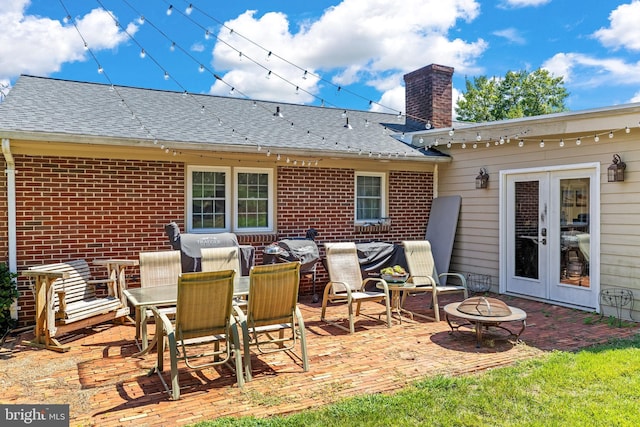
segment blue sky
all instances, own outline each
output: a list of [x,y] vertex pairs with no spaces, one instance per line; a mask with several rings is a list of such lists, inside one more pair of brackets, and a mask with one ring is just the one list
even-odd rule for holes
[[570,95],[565,103],[573,111],[640,101],[640,0],[615,1],[609,0],[474,0],[313,0],[308,2],[284,0],[259,1],[107,0],[0,0],[0,88],[5,95],[21,73],[82,81],[231,96],[305,104],[388,112],[404,111],[403,75],[433,62],[454,67],[454,99],[464,90],[465,79],[483,75],[500,77],[510,70],[546,68],[563,79]]

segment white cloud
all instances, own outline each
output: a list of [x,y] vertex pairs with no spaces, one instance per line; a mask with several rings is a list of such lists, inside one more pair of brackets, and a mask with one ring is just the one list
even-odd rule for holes
[[205,45],[199,42],[195,42],[190,48],[191,51],[196,52],[203,52],[205,49]]
[[519,31],[515,28],[511,27],[512,28],[507,28],[502,30],[494,31],[493,34],[499,37],[502,37],[506,39],[510,42],[514,44],[522,45],[526,43],[526,40],[520,35]]
[[516,8],[533,7],[537,7],[548,3],[552,0],[504,0],[501,6],[507,8]]
[[[256,11],[250,10],[224,24],[233,29],[242,29],[242,35],[273,51],[272,57],[266,62],[266,51],[224,28],[217,36],[232,46],[218,42],[214,48],[213,67],[218,70],[229,70],[222,77],[225,82],[240,87],[251,97],[300,103],[313,101],[312,95],[295,96],[295,87],[277,78],[267,80],[263,77],[269,70],[312,94],[318,93],[319,86],[330,84],[322,79],[302,79],[303,71],[291,65],[296,64],[317,75],[336,74],[331,83],[341,85],[363,83],[384,91],[379,103],[398,110],[404,110],[404,97],[398,96],[403,74],[433,63],[453,66],[460,73],[476,73],[479,69],[475,61],[487,49],[487,43],[481,39],[470,42],[449,37],[449,33],[461,20],[471,22],[479,15],[480,7],[476,0],[406,0],[400,4],[391,0],[346,0],[327,9],[317,21],[303,23],[296,32],[290,31],[290,22],[285,14],[272,12],[256,17]],[[211,88],[211,93],[223,94],[228,92],[228,86],[218,80]],[[284,57],[289,63],[279,60],[276,55]],[[258,61],[262,66],[257,65],[248,58]],[[383,99],[393,104],[382,103]]]
[[576,86],[596,87],[608,84],[614,81],[618,84],[640,84],[640,62],[630,63],[618,58],[598,58],[578,53],[558,53],[544,63],[543,68],[547,69],[556,76],[563,76],[565,83],[573,82]]
[[620,5],[616,9],[612,11],[609,17],[610,24],[609,28],[601,28],[592,35],[596,38],[605,46],[615,49],[625,48],[631,50],[640,51],[640,27],[637,22],[640,22],[640,1],[635,0],[629,4]]
[[[0,78],[11,79],[22,73],[45,75],[58,71],[63,63],[87,60],[87,54],[78,32],[71,24],[63,25],[60,21],[26,14],[30,2],[26,0],[4,1],[0,13]],[[115,26],[112,17],[103,9],[95,9],[76,20],[76,24],[83,35],[89,47],[94,51],[115,48],[129,38]],[[127,31],[131,34],[135,34],[137,27],[133,24],[128,24]]]

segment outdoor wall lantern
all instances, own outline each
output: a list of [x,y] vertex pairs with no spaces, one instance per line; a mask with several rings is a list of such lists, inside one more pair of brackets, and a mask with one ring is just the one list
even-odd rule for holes
[[626,168],[626,163],[622,162],[620,157],[618,154],[614,154],[612,164],[608,168],[608,182],[624,182],[624,172]]
[[488,184],[489,176],[485,168],[481,168],[478,175],[475,180],[476,185],[476,189],[484,189],[488,188]]

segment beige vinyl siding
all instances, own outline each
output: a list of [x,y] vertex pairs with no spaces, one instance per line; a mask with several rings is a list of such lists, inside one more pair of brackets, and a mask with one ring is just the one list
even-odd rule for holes
[[[547,135],[544,148],[540,148],[539,142],[528,139],[523,147],[518,147],[518,140],[512,138],[510,144],[485,146],[485,140],[474,150],[469,142],[464,150],[459,144],[454,144],[451,149],[439,148],[453,156],[453,162],[438,167],[438,196],[457,195],[462,196],[460,219],[454,246],[451,264],[451,271],[491,274],[493,290],[498,291],[499,275],[499,182],[500,171],[507,170],[600,162],[601,166],[600,187],[601,209],[600,228],[600,279],[601,289],[620,288],[632,290],[636,301],[633,319],[640,319],[640,128],[635,127],[629,134],[617,132],[612,140],[602,134],[598,143],[594,142],[593,134],[582,135],[580,147],[575,144],[576,135]],[[607,170],[616,152],[626,164],[625,183],[607,183]],[[488,189],[475,189],[475,179],[481,167],[485,167],[490,177]],[[615,315],[615,309],[603,305],[602,310],[605,315]],[[629,306],[623,308],[623,316],[629,319]],[[559,138],[565,138],[565,147],[559,147]]]

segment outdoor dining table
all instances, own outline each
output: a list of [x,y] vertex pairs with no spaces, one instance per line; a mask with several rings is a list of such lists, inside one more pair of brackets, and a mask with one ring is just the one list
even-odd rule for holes
[[[140,351],[133,356],[144,355],[153,348],[156,342],[157,333],[149,344],[146,325],[147,311],[151,306],[162,307],[169,307],[177,305],[177,295],[178,283],[170,285],[135,288],[126,289],[123,292],[130,304],[135,308],[136,338],[136,342],[140,341]],[[234,297],[239,298],[248,296],[250,280],[248,276],[240,276],[234,283]]]

